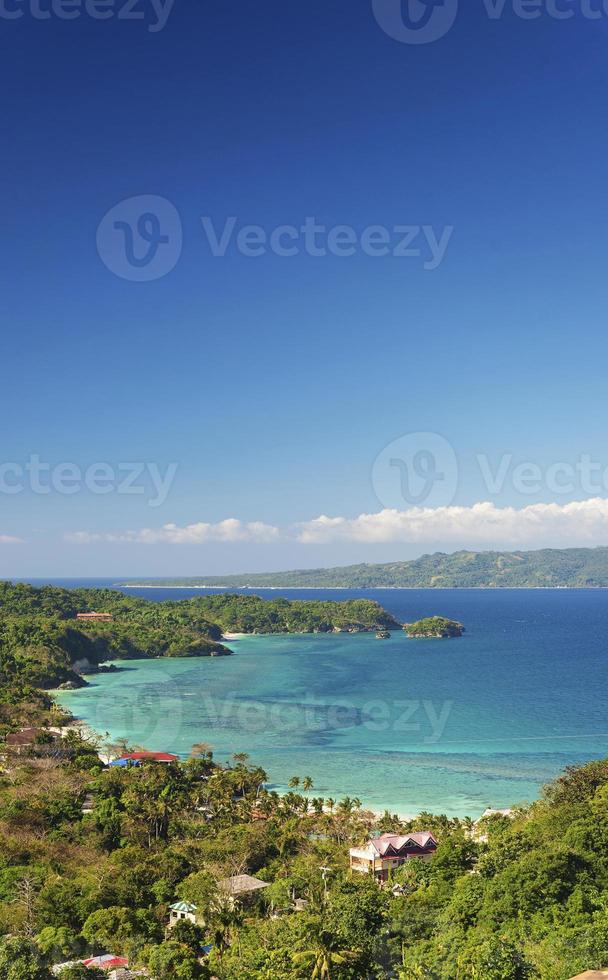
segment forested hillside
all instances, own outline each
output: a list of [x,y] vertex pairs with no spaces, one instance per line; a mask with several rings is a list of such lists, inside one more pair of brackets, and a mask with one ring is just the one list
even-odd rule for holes
[[124,584],[194,586],[238,588],[449,588],[593,588],[608,588],[608,547],[592,548],[552,549],[523,552],[482,552],[462,551],[452,554],[437,553],[409,561],[399,561],[383,564],[362,564],[342,567],[309,569],[272,573],[257,573],[209,577],[144,580]]
[[[153,980],[308,980],[324,976],[336,980],[565,980],[584,969],[608,964],[608,761],[570,770],[546,790],[543,800],[509,818],[496,815],[480,825],[424,814],[408,825],[389,815],[376,819],[351,798],[338,802],[315,797],[310,780],[294,778],[292,790],[283,798],[263,787],[268,776],[238,753],[228,767],[217,766],[208,747],[197,746],[189,762],[130,769],[103,769],[94,744],[72,733],[50,746],[43,739],[26,754],[4,756],[0,794],[0,976],[9,980],[51,980],[50,966],[104,952],[128,958],[132,967],[144,966]],[[405,832],[430,829],[440,844],[430,864],[410,859],[382,890],[371,876],[348,871],[348,849],[380,831]],[[246,906],[228,900],[222,883],[230,876],[247,873],[268,886]],[[198,922],[182,921],[167,933],[170,904],[178,900],[196,905]],[[59,974],[62,980],[99,980],[102,975],[72,967]]]
[[[135,598],[114,590],[86,589],[69,590],[46,586],[42,588],[0,582],[0,681],[4,695],[14,687],[49,688],[65,684],[83,684],[81,674],[108,660],[143,658],[227,655],[231,652],[221,640],[224,631],[252,633],[327,632],[334,630],[356,631],[391,626],[399,629],[399,624],[375,602],[360,599],[348,603],[267,601],[254,596],[221,595],[161,603]],[[83,621],[76,618],[82,612],[111,613],[111,621]]]
[[[271,790],[268,775],[238,752],[228,766],[216,764],[210,745],[195,745],[186,762],[107,768],[99,755],[101,741],[64,728],[60,737],[48,730],[69,720],[39,687],[48,657],[51,670],[67,669],[75,653],[88,657],[121,623],[134,644],[149,630],[165,635],[193,628],[219,631],[221,619],[233,626],[280,626],[319,624],[332,610],[341,624],[377,617],[379,607],[355,604],[338,612],[320,602],[305,620],[298,604],[264,606],[254,597],[221,597],[163,605],[132,600],[115,593],[78,593],[4,586],[0,718],[0,980],[51,980],[51,966],[101,953],[121,956],[155,980],[306,980],[323,977],[338,980],[564,980],[585,969],[608,965],[608,759],[568,770],[546,789],[540,802],[477,823],[424,813],[407,824],[394,815],[374,816],[352,797],[337,801],[316,796],[311,780],[299,773],[284,797]],[[431,862],[407,861],[381,889],[371,876],[349,871],[348,850],[380,832],[406,832],[431,831],[440,844]],[[227,898],[226,880],[241,874],[255,875],[266,886],[247,904]],[[75,612],[87,603],[116,616],[111,623],[73,625]],[[168,932],[169,906],[177,900],[197,906],[197,922],[182,921]],[[77,964],[58,973],[60,980],[100,980],[104,976]],[[24,748],[9,739],[21,726],[43,726]],[[116,757],[135,747],[119,744],[102,748]]]

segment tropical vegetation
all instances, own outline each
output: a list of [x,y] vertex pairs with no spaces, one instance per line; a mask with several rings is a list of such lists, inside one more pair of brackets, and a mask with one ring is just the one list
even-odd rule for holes
[[361,564],[331,568],[321,568],[273,573],[258,573],[212,577],[169,579],[154,579],[125,583],[164,586],[181,585],[234,588],[340,588],[344,589],[403,588],[608,588],[608,547],[548,549],[533,551],[495,552],[460,551],[453,554],[438,553],[422,556],[414,560],[375,564]]
[[[568,769],[546,788],[539,801],[506,814],[491,814],[478,823],[425,813],[408,823],[389,813],[379,817],[365,810],[358,799],[323,799],[305,774],[294,776],[287,794],[280,796],[269,786],[269,776],[242,752],[226,764],[217,764],[210,745],[194,745],[189,758],[173,763],[108,768],[105,761],[139,747],[123,744],[107,745],[77,729],[40,687],[42,641],[54,667],[74,609],[82,607],[82,594],[73,607],[61,593],[5,589],[7,604],[0,641],[0,738],[31,724],[39,729],[28,745],[0,744],[0,980],[51,980],[51,967],[66,964],[58,975],[65,980],[97,980],[103,975],[82,967],[82,959],[104,953],[123,956],[156,980],[370,980],[387,976],[401,980],[563,980],[583,970],[608,966],[608,759]],[[382,888],[371,876],[349,870],[348,849],[381,832],[405,832],[430,830],[440,843],[431,862],[407,861]],[[249,901],[234,899],[224,885],[227,878],[250,874],[268,884]],[[179,900],[196,905],[196,919],[168,928],[170,905]],[[95,643],[97,626],[78,628],[81,643]],[[122,596],[106,598],[119,621]],[[140,628],[154,628],[142,606]],[[127,600],[126,621],[134,608]],[[185,623],[177,614],[176,630]]]
[[461,637],[466,628],[460,623],[453,620],[438,616],[432,616],[420,620],[414,623],[404,625],[404,629],[408,635],[413,638],[448,638]]
[[[136,598],[111,589],[65,589],[48,586],[36,589],[28,584],[0,583],[0,689],[26,688],[32,692],[68,684],[83,685],[82,674],[96,670],[99,664],[120,659],[230,655],[230,650],[222,640],[223,632],[266,633],[319,632],[373,630],[386,626],[400,627],[394,618],[373,601],[361,599],[347,602],[264,600],[256,596],[223,594],[163,603]],[[111,621],[77,619],[78,613],[110,613]]]

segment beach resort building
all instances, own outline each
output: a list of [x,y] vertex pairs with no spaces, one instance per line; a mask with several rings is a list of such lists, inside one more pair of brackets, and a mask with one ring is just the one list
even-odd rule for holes
[[352,871],[374,875],[379,882],[387,881],[391,873],[411,859],[431,860],[439,844],[430,832],[414,832],[406,835],[386,833],[374,839],[370,839],[363,847],[350,848],[350,867]]

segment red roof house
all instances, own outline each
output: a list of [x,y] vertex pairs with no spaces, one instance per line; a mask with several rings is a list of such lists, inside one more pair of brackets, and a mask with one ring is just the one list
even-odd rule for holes
[[435,852],[438,845],[437,841],[430,832],[415,832],[403,835],[387,833],[369,841],[361,848],[350,848],[350,864],[351,870],[367,873],[372,873],[382,882],[387,880],[391,871],[395,870],[407,861],[415,858],[429,860]]
[[83,963],[86,967],[107,970],[111,970],[124,967],[128,967],[128,958],[117,956],[110,954],[105,954],[93,957],[83,961]]

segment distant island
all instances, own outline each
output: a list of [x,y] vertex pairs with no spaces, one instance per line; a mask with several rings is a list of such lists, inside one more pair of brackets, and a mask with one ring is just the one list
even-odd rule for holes
[[465,631],[465,627],[461,623],[438,616],[423,619],[411,624],[405,624],[404,629],[408,636],[412,638],[442,638],[440,639],[461,637]]
[[337,588],[348,589],[397,588],[608,588],[608,547],[593,548],[547,549],[534,551],[488,552],[460,551],[453,554],[436,553],[408,561],[400,561],[383,564],[362,564],[340,567],[277,572],[182,578],[145,579],[120,583],[124,587],[275,588]]

